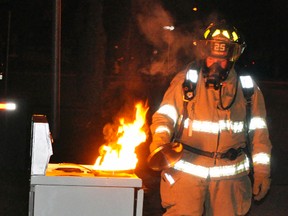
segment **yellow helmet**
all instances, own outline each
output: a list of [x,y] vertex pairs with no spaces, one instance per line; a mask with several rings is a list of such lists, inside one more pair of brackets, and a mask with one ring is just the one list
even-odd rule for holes
[[211,56],[213,57],[226,59],[234,63],[240,56],[243,52],[246,46],[246,44],[242,37],[235,27],[229,25],[224,21],[217,23],[212,23],[208,26],[204,32],[203,37],[201,41],[201,46],[204,57]]

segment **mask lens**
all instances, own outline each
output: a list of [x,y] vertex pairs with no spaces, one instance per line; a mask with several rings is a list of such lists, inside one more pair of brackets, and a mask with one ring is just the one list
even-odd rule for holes
[[225,69],[227,66],[227,61],[226,59],[222,59],[210,57],[207,57],[206,62],[207,67],[209,68],[213,65],[215,64],[219,65],[222,69]]

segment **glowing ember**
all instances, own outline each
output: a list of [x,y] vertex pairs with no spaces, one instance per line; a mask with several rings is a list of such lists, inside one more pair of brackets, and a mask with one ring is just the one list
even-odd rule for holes
[[107,171],[124,170],[130,170],[135,169],[138,161],[137,156],[135,153],[135,148],[141,143],[146,141],[146,134],[143,128],[145,122],[146,114],[148,110],[148,107],[143,107],[141,103],[135,104],[136,110],[136,114],[135,119],[133,123],[125,123],[124,118],[119,119],[120,126],[118,128],[117,134],[117,138],[118,138],[116,142],[112,142],[107,145],[102,145],[99,150],[100,155],[97,159],[93,167],[94,170],[103,170]]

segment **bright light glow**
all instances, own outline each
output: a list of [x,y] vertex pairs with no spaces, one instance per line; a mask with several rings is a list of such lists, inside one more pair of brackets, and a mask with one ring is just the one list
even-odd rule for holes
[[252,88],[253,86],[253,81],[251,77],[252,76],[246,75],[248,76],[240,76],[241,83],[243,86],[243,88]]
[[16,108],[16,104],[14,103],[0,103],[0,110],[15,110]]
[[175,29],[174,26],[164,26],[163,29],[173,31]]
[[186,74],[186,79],[192,81],[190,82],[196,83],[198,79],[198,74],[197,70],[194,70],[190,69]]
[[114,143],[110,143],[107,145],[102,145],[99,150],[100,154],[95,163],[93,167],[94,170],[110,171],[125,170],[131,170],[135,169],[138,161],[137,156],[135,152],[135,148],[140,144],[146,141],[146,134],[143,128],[145,123],[146,115],[148,108],[147,107],[143,107],[141,103],[135,104],[136,110],[136,114],[135,119],[133,123],[126,123],[124,118],[119,119],[120,127],[119,125],[117,134],[118,140]]

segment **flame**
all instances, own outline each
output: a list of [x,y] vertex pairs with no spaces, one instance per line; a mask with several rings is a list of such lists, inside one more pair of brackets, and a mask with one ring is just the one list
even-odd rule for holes
[[142,103],[138,103],[135,105],[136,111],[135,119],[133,123],[126,123],[124,118],[119,119],[120,126],[118,128],[117,134],[118,140],[114,143],[110,143],[107,145],[102,145],[99,149],[100,156],[97,158],[95,163],[93,167],[94,170],[103,170],[107,171],[124,170],[132,170],[136,167],[138,160],[137,156],[135,152],[135,148],[141,143],[146,141],[146,134],[143,128],[145,121],[146,115],[148,108],[143,106]]

